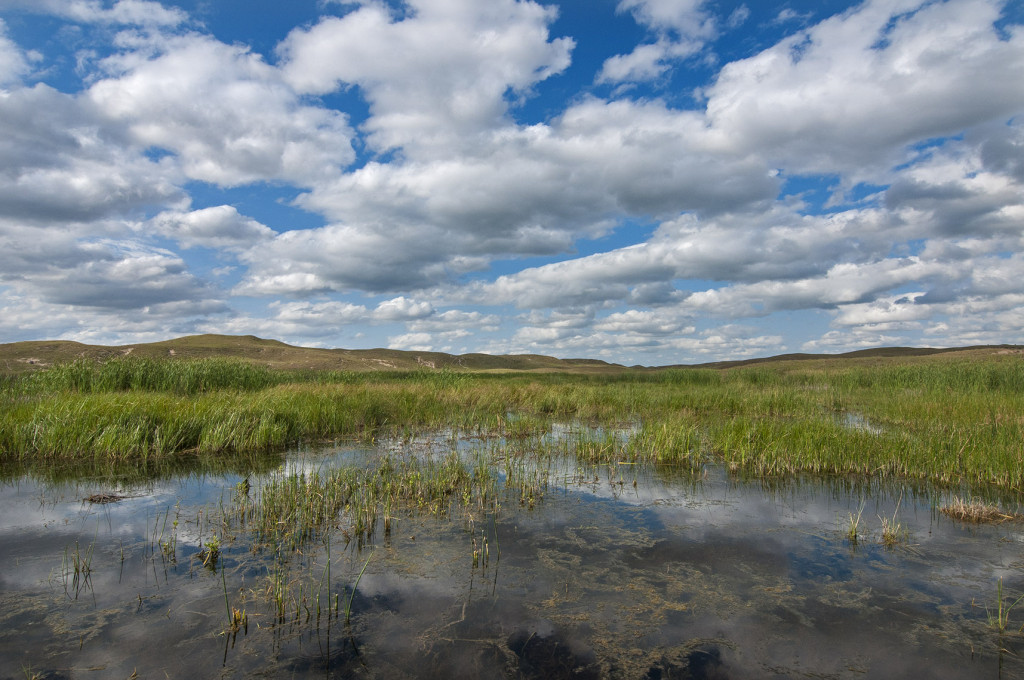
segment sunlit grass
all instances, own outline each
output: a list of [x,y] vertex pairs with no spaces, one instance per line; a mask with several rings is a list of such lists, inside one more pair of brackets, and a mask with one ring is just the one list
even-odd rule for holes
[[1024,487],[1024,364],[998,356],[983,360],[888,361],[869,366],[814,363],[758,366],[726,370],[679,369],[598,375],[461,373],[449,370],[384,373],[287,373],[229,360],[113,360],[104,364],[82,361],[5,381],[0,396],[0,460],[21,465],[115,461],[149,467],[157,461],[234,452],[269,452],[340,437],[375,437],[382,433],[447,429],[542,443],[553,424],[575,422],[602,426],[571,441],[572,454],[589,463],[638,462],[697,470],[710,461],[720,461],[740,474],[766,477],[804,473],[918,479],[950,486],[991,486],[1019,492]]

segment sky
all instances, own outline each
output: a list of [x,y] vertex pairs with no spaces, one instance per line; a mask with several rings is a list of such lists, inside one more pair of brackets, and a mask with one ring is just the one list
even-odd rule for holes
[[1024,3],[1017,0],[405,0],[0,0],[0,342],[54,339],[123,346],[201,333],[250,334],[304,346],[596,358],[628,365],[689,364],[796,352],[834,353],[879,346],[957,346],[1024,342]]

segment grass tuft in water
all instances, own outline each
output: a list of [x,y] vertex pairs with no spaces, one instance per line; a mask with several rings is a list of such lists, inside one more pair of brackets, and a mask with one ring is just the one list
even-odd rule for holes
[[[1014,601],[1008,603],[1008,596],[1004,595],[1003,579],[1000,577],[997,582],[996,591],[996,605],[994,611],[987,609],[989,625],[1001,635],[1006,634],[1009,628],[1010,612],[1024,599],[1024,595],[1019,596]],[[1024,631],[1024,624],[1017,631],[1018,633]]]
[[1008,521],[1018,521],[1024,519],[1024,516],[1013,513],[1006,513],[998,507],[976,499],[968,500],[956,497],[947,505],[940,508],[941,512],[951,518],[959,521],[973,523],[1000,523]]
[[355,594],[362,577],[365,572],[375,551],[371,550],[353,585],[345,606],[345,623],[350,624],[351,609]]
[[865,503],[862,502],[856,515],[849,513],[847,528],[845,534],[852,546],[857,546],[861,535],[860,526]]

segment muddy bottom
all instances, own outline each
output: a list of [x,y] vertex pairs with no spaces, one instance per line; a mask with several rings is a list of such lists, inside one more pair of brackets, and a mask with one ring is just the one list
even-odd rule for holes
[[[743,482],[714,467],[697,476],[636,469],[599,468],[562,476],[532,508],[506,501],[495,514],[399,516],[361,547],[336,530],[298,547],[283,558],[253,544],[249,531],[229,518],[242,476],[198,475],[114,488],[94,479],[59,485],[24,477],[0,487],[0,678],[255,677],[478,678],[842,678],[851,677],[1024,678],[1024,605],[1006,610],[1024,590],[1024,528],[1019,524],[963,525],[939,513],[946,491],[809,479]],[[345,456],[342,450],[284,461],[317,470]],[[896,521],[903,531],[895,542],[882,542],[883,524]],[[862,516],[856,543],[847,536],[851,513]]]

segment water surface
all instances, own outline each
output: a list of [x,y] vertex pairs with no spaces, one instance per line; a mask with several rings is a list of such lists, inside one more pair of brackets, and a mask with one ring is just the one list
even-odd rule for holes
[[[397,516],[387,534],[380,526],[370,542],[347,541],[339,528],[280,558],[251,543],[251,534],[233,515],[244,478],[255,488],[273,472],[179,473],[154,481],[118,484],[102,478],[55,482],[28,475],[0,485],[0,678],[194,677],[409,677],[635,678],[884,677],[979,678],[1024,677],[1023,604],[1008,613],[1010,633],[1000,635],[988,622],[997,610],[997,583],[1002,579],[1006,606],[1024,591],[1024,527],[1014,523],[986,526],[962,525],[936,511],[950,492],[865,481],[805,478],[743,481],[712,465],[699,474],[623,465],[585,468],[565,460],[550,470],[552,482],[532,509],[507,498],[496,513]],[[291,453],[262,467],[315,471],[409,447],[406,441]],[[894,547],[881,542],[882,520],[899,522],[906,531]],[[203,566],[203,551],[215,535],[221,551],[215,564]],[[228,615],[232,609],[245,610],[248,625],[231,632]],[[274,583],[288,585],[284,616],[273,598]],[[859,541],[846,537],[850,516],[861,515]],[[85,499],[102,492],[121,499],[97,504]],[[458,445],[463,451],[485,443],[467,440]]]

